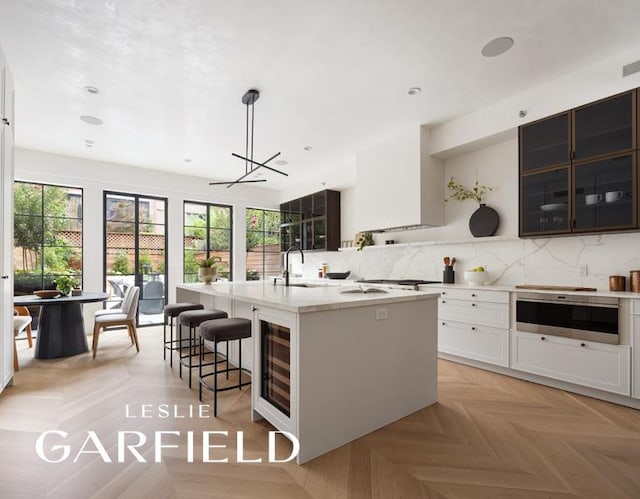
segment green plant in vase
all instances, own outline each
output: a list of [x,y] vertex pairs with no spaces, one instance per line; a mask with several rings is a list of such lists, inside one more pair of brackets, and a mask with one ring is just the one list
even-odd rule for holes
[[374,241],[372,233],[368,232],[364,232],[356,235],[356,239],[357,251],[361,251],[366,246],[374,245]]
[[210,284],[217,276],[218,267],[222,265],[222,261],[220,257],[211,257],[196,262],[198,266],[198,276],[201,281],[206,284]]
[[54,282],[58,291],[63,295],[66,296],[70,295],[73,288],[79,285],[78,281],[72,277],[67,275],[63,275],[56,278]]
[[493,236],[496,232],[499,225],[499,214],[492,208],[485,205],[484,199],[488,192],[493,191],[493,188],[485,185],[481,185],[476,180],[471,189],[457,182],[452,176],[447,185],[449,192],[449,196],[444,200],[454,199],[460,201],[464,201],[470,199],[476,201],[479,205],[478,209],[472,214],[469,220],[469,227],[470,231],[474,237],[484,237]]

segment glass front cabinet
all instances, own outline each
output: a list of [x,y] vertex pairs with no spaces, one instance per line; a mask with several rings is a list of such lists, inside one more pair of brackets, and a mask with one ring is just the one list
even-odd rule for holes
[[627,92],[522,126],[519,130],[520,214],[519,236],[526,237],[638,229],[639,218],[637,159],[638,135],[638,106],[636,90]]
[[324,190],[307,196],[281,204],[281,249],[282,253],[292,246],[300,247],[304,251],[314,250],[337,251],[340,245],[340,191]]

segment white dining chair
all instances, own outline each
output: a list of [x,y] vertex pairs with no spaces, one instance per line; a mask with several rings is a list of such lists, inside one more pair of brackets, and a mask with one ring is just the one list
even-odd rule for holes
[[139,351],[139,346],[136,328],[136,316],[139,298],[140,288],[136,286],[131,286],[131,292],[123,301],[122,313],[97,315],[94,319],[93,340],[92,346],[93,352],[93,358],[95,359],[98,347],[99,336],[106,327],[123,325],[126,326],[133,346],[134,344],[138,353]]

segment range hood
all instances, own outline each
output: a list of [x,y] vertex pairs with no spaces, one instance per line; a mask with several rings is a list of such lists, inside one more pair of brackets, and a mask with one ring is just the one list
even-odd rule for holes
[[429,128],[425,126],[415,126],[387,138],[364,150],[359,151],[356,156],[356,224],[359,231],[379,232],[422,229],[440,226],[444,224],[444,176],[442,160],[432,157],[429,153]]

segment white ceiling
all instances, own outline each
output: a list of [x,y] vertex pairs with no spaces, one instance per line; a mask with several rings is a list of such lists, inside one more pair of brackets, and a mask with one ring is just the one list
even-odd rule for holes
[[[244,172],[244,163],[230,155],[244,152],[244,107],[240,100],[247,89],[258,88],[262,95],[255,105],[255,159],[262,160],[281,150],[290,178],[267,172],[265,187],[286,187],[302,181],[305,176],[338,166],[364,145],[401,127],[446,121],[606,57],[640,41],[640,8],[638,0],[517,0],[325,0],[316,2],[293,0],[0,0],[0,41],[14,73],[17,89],[16,143],[21,147],[230,181]],[[516,42],[509,52],[495,59],[480,56],[482,45],[498,36],[511,36]],[[93,115],[105,120],[98,128],[79,121],[80,115]],[[88,85],[100,88],[99,95],[88,94],[83,88]],[[424,89],[412,98],[406,91],[415,85]],[[85,139],[96,140],[91,149],[85,147]]]

